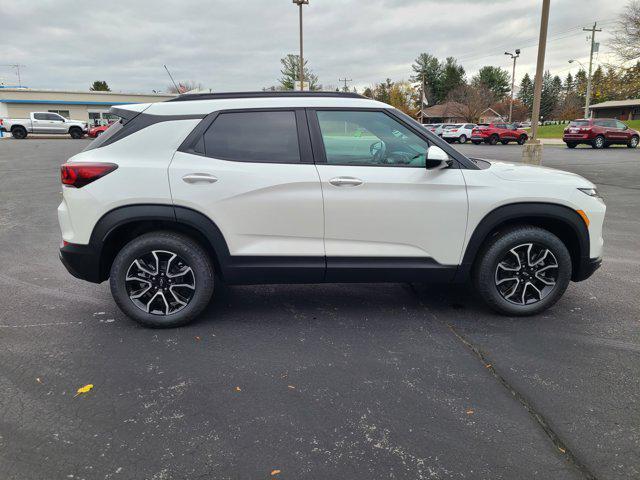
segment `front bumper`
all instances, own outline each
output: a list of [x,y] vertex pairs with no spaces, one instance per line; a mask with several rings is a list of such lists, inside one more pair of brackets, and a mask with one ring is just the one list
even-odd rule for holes
[[59,256],[61,261],[70,274],[77,278],[94,283],[101,283],[104,279],[101,274],[100,265],[100,254],[91,245],[84,245],[66,244],[60,248]]
[[599,269],[602,263],[602,258],[597,258],[593,259],[589,258],[583,258],[572,275],[572,281],[579,282],[587,279],[591,277],[596,270]]

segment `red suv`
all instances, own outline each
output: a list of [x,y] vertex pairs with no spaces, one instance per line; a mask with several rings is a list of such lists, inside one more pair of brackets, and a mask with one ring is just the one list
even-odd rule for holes
[[523,145],[529,137],[526,130],[518,129],[516,125],[500,123],[491,124],[479,124],[472,131],[471,141],[477,145],[483,142],[487,143],[491,145],[495,145],[499,142],[505,145],[513,141],[517,142],[519,145]]
[[564,131],[563,136],[563,140],[569,148],[574,148],[579,144],[588,144],[597,149],[605,148],[613,144],[625,144],[630,148],[637,148],[640,138],[640,133],[630,128],[622,122],[615,119],[597,118],[595,119],[580,119],[572,121]]

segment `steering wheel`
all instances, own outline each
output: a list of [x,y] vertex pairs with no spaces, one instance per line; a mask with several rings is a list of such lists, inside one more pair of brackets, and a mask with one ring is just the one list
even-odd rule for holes
[[383,163],[383,160],[385,157],[387,149],[386,144],[382,141],[377,141],[370,145],[370,153],[372,156],[372,163]]

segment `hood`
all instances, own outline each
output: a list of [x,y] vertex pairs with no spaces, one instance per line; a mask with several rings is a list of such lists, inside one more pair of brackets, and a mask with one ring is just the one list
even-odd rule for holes
[[558,184],[575,186],[579,188],[595,188],[594,184],[579,175],[573,173],[551,168],[517,163],[513,163],[494,161],[490,161],[491,165],[490,171],[495,175],[504,180],[512,181],[547,184]]

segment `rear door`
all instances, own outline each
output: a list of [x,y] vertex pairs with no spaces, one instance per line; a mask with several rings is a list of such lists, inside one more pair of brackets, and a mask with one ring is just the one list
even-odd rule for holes
[[33,113],[32,116],[32,123],[33,133],[53,133],[53,128],[51,125],[52,122],[50,121],[47,113]]
[[373,279],[374,272],[400,272],[403,265],[435,267],[457,265],[460,260],[467,222],[467,197],[465,184],[461,169],[429,170],[425,168],[426,153],[430,145],[429,141],[419,132],[384,110],[315,109],[308,112],[317,167],[322,184],[325,218],[325,246],[327,258],[327,279],[340,280],[340,272],[361,270],[366,273],[362,279]]
[[318,174],[313,162],[305,112],[301,109],[259,109],[255,110],[231,110],[209,115],[176,153],[168,171],[174,204],[196,210],[208,216],[220,230],[228,246],[231,264],[240,267],[250,265],[257,268],[276,264],[283,271],[291,268],[304,273],[296,280],[313,282],[323,280],[325,265],[323,207],[322,194]]

